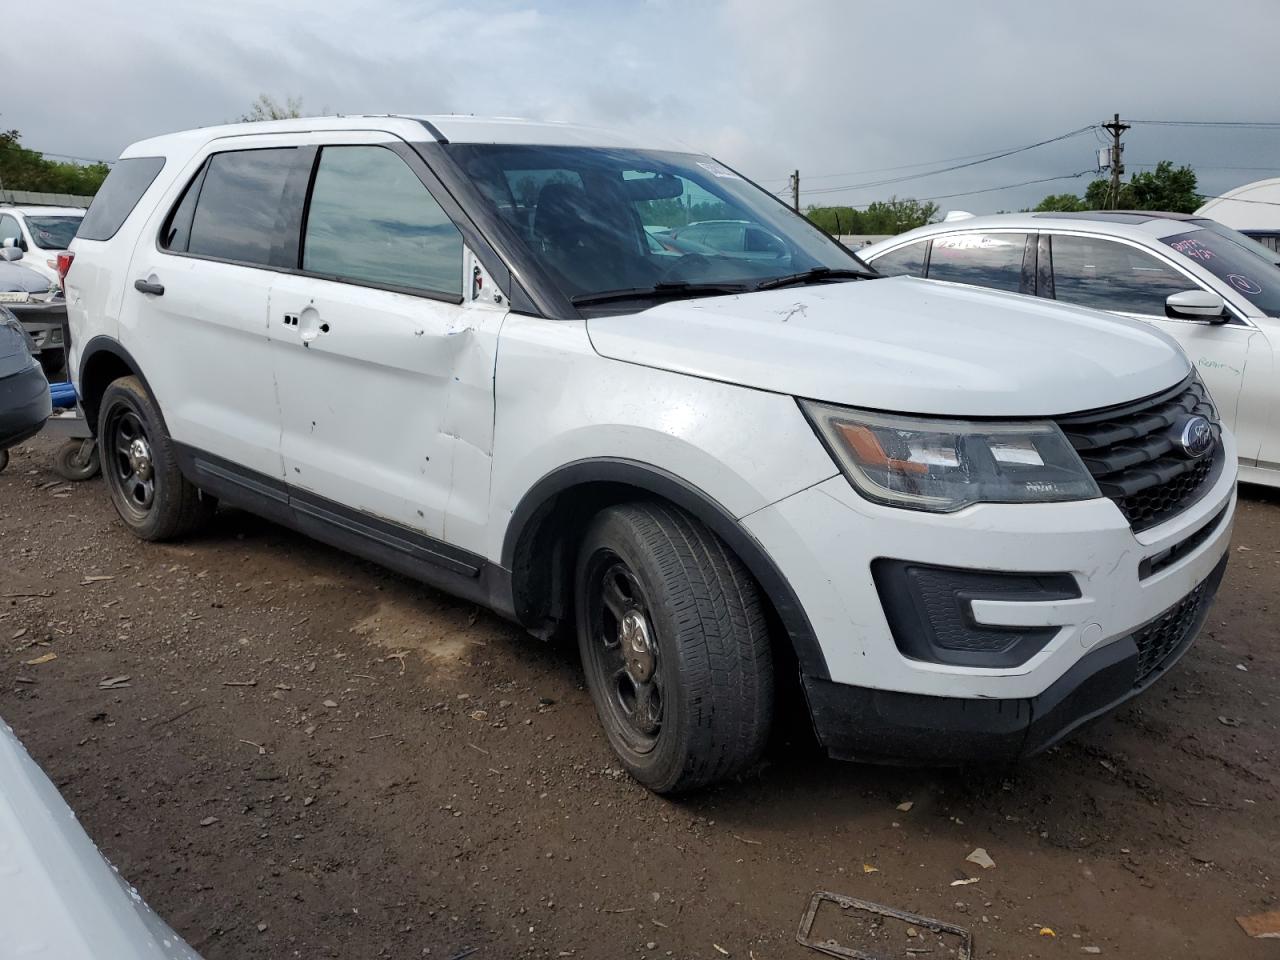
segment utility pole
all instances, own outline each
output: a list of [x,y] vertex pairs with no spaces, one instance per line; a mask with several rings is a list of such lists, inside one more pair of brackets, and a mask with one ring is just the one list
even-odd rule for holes
[[793,210],[798,213],[799,209],[800,175],[798,169],[793,172],[791,179],[790,186],[792,194],[792,202]]
[[1109,197],[1111,209],[1117,209],[1120,193],[1120,179],[1124,171],[1122,160],[1123,148],[1121,144],[1121,134],[1130,128],[1129,124],[1121,123],[1117,112],[1113,117],[1113,121],[1102,125],[1103,129],[1108,131],[1112,135],[1113,143],[1111,150],[1111,184]]

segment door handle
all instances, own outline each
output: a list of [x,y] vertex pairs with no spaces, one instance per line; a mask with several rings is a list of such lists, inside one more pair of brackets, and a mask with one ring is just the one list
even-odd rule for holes
[[153,280],[136,279],[134,285],[135,289],[141,293],[159,296],[163,295],[165,291],[163,284]]

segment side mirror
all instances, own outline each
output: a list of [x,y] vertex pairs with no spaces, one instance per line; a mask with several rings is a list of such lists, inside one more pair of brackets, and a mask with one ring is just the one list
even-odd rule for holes
[[1166,300],[1166,315],[1171,318],[1201,320],[1214,324],[1226,324],[1230,319],[1224,299],[1218,294],[1203,290],[1188,290],[1170,295]]
[[23,259],[23,252],[19,247],[6,245],[0,249],[0,260],[11,262],[17,261]]

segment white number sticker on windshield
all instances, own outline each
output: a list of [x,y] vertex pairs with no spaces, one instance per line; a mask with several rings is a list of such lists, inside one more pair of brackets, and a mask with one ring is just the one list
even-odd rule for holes
[[713,161],[706,162],[702,161],[697,161],[697,165],[708,171],[714,176],[718,178],[733,179],[741,179],[741,177],[720,163]]

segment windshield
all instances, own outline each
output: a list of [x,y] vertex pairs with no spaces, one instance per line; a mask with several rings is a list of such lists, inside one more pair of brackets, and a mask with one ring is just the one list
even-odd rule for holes
[[1249,236],[1211,219],[1196,219],[1191,222],[1230,240],[1239,245],[1249,252],[1261,257],[1269,263],[1280,265],[1280,254]]
[[1198,229],[1194,231],[1161,238],[1162,242],[1200,265],[1228,284],[1267,316],[1280,318],[1280,268],[1214,231]]
[[[660,291],[692,295],[699,286],[707,292],[731,292],[812,270],[849,271],[875,275],[850,253],[770,196],[709,157],[675,152],[570,147],[451,144],[446,149],[496,212],[519,236],[530,254],[567,297],[581,303],[613,292],[640,297]],[[813,283],[833,279],[814,275]]]
[[74,238],[83,218],[79,216],[70,216],[27,216],[26,221],[33,240],[39,248],[54,250],[66,250]]

